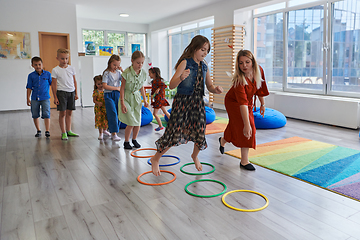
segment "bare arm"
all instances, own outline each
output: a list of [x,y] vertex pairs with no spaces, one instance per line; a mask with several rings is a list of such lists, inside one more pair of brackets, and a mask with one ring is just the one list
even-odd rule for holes
[[215,87],[212,82],[211,79],[209,70],[208,72],[207,70],[205,83],[206,85],[208,90],[212,93],[219,94],[223,92],[223,90],[221,86],[217,86]]
[[75,76],[76,75],[73,75],[75,90],[75,100],[79,99],[78,98],[77,89],[77,82]]
[[249,140],[252,135],[252,130],[250,125],[249,114],[248,106],[246,105],[241,105],[240,108],[240,110],[242,118],[244,124],[244,128],[243,130],[244,136]]
[[52,78],[52,82],[51,86],[54,98],[54,104],[59,105],[59,102],[56,94],[57,92],[57,80],[56,78]]
[[106,85],[108,84],[103,82],[102,84],[104,89],[114,91],[115,90],[116,91],[120,91],[120,87],[121,86],[117,87]]
[[173,89],[177,87],[188,75],[189,77],[190,71],[189,69],[185,70],[186,66],[186,60],[183,60],[179,65],[176,70],[176,71],[170,81],[169,85],[169,89]]
[[142,86],[140,89],[141,94],[143,98],[145,108],[146,107],[149,105],[146,99],[146,96],[144,87]]
[[262,97],[258,96],[258,98],[261,104],[260,109],[260,113],[264,118],[265,110],[265,102],[264,97],[260,96]]
[[124,102],[124,95],[125,89],[126,79],[124,78],[122,78],[122,80],[120,88],[120,101],[122,112],[122,113],[126,113],[127,111],[127,109]]
[[32,89],[28,88],[27,89],[27,105],[30,106],[31,106],[31,102],[30,97]]

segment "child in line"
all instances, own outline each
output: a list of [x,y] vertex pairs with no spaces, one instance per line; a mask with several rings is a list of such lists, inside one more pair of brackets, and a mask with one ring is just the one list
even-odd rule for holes
[[220,147],[219,148],[221,154],[224,154],[224,147],[227,142],[230,142],[237,147],[241,148],[241,158],[240,167],[250,171],[255,170],[255,167],[249,162],[248,155],[250,147],[255,149],[256,145],[255,136],[256,130],[254,122],[253,109],[253,99],[254,95],[258,97],[261,104],[260,109],[260,113],[264,118],[265,108],[264,96],[269,95],[265,80],[263,69],[258,64],[253,54],[247,50],[240,50],[237,55],[235,73],[232,80],[232,86],[225,96],[225,105],[229,118],[229,122],[224,132],[224,137],[219,138]]
[[94,82],[93,101],[95,104],[94,108],[95,116],[95,128],[98,128],[99,132],[99,135],[98,140],[102,140],[103,139],[103,135],[109,136],[111,134],[107,131],[108,127],[108,123],[106,113],[105,103],[104,96],[104,91],[102,81],[102,75],[98,75],[93,78]]
[[[41,57],[33,57],[31,60],[32,67],[36,70],[29,74],[26,87],[27,89],[27,105],[31,106],[31,110],[32,116],[37,132],[34,137],[41,137],[40,120],[39,122],[40,112],[40,106],[42,112],[41,116],[44,120],[46,130],[45,135],[47,138],[51,136],[49,131],[50,125],[50,96],[49,91],[52,81],[50,72],[43,70],[43,63]],[[31,94],[31,99],[29,98]]]
[[142,69],[145,58],[144,54],[140,51],[135,51],[132,55],[131,59],[132,65],[126,69],[122,74],[122,81],[120,91],[120,98],[119,111],[123,112],[119,116],[120,121],[127,125],[125,129],[125,136],[124,149],[133,149],[129,142],[131,132],[133,133],[132,138],[132,142],[135,148],[140,148],[141,146],[136,139],[140,129],[141,121],[141,110],[142,106],[141,101],[141,95],[143,99],[145,107],[148,107],[148,102],[146,101],[145,92],[143,84],[146,80],[146,71]]
[[117,136],[121,123],[118,118],[118,104],[120,96],[120,87],[122,78],[121,73],[124,70],[120,67],[121,59],[118,55],[113,54],[109,59],[107,68],[103,71],[103,78],[102,82],[104,90],[104,95],[106,111],[108,122],[109,130],[111,134],[112,141],[119,141],[122,139]]
[[159,127],[155,128],[155,131],[159,131],[164,129],[164,128],[160,119],[158,115],[157,115],[160,108],[162,110],[164,114],[168,117],[169,120],[170,116],[170,115],[166,109],[165,106],[169,106],[168,102],[165,98],[165,90],[167,86],[166,85],[163,78],[161,77],[160,73],[160,69],[156,67],[153,67],[149,69],[149,75],[152,80],[152,86],[151,95],[154,100],[151,104],[154,109],[153,114],[159,125]]
[[70,137],[79,137],[79,135],[71,131],[72,111],[76,109],[75,106],[75,102],[78,98],[77,89],[77,82],[75,76],[75,70],[73,66],[68,65],[70,53],[68,49],[61,49],[63,48],[57,50],[57,55],[56,59],[59,61],[59,65],[52,69],[52,85],[51,85],[54,97],[54,102],[57,106],[57,110],[59,111],[59,123],[62,134],[61,137],[62,140],[66,140]]
[[197,35],[192,39],[190,43],[185,49],[175,66],[176,72],[170,81],[169,88],[173,89],[177,86],[177,93],[174,98],[172,109],[169,121],[163,136],[154,143],[157,145],[157,151],[151,160],[152,164],[152,171],[154,175],[160,176],[159,161],[160,157],[165,153],[173,146],[177,146],[190,141],[194,141],[194,148],[191,156],[198,171],[202,171],[202,166],[198,158],[199,152],[207,147],[205,135],[206,122],[205,113],[205,104],[203,99],[205,86],[205,83],[208,90],[213,93],[218,94],[222,93],[223,89],[219,86],[215,87],[212,83],[208,69],[204,59],[210,50],[210,42],[205,36]]

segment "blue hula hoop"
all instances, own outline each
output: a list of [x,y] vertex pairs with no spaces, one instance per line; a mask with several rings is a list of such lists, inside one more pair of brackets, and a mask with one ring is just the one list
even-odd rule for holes
[[[178,161],[173,163],[167,164],[160,164],[159,167],[163,167],[176,165],[176,164],[180,163],[180,158],[176,156],[170,155],[164,155],[161,157],[170,157],[178,159]],[[152,165],[150,161],[151,159],[150,157],[148,161],[147,161],[149,165]]]

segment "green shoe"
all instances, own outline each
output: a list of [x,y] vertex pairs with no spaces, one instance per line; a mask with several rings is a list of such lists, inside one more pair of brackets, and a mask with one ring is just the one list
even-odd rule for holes
[[67,133],[62,133],[61,139],[64,140],[68,140],[68,138]]
[[73,131],[68,131],[67,134],[68,137],[79,137],[79,135],[75,133],[71,132]]

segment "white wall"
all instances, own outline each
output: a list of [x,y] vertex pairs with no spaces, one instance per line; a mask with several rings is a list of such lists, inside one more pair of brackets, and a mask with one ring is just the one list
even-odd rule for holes
[[[1,2],[0,15],[1,31],[9,31],[30,32],[31,44],[31,56],[39,56],[39,47],[38,32],[49,32],[68,33],[70,36],[70,42],[72,65],[78,70],[77,44],[76,13],[75,5],[67,3],[63,3],[59,4],[46,1],[38,1],[10,0]],[[0,59],[0,82],[3,90],[0,96],[0,111],[7,110],[30,109],[26,104],[26,89],[27,77],[30,72],[34,71],[31,67],[30,59],[22,60],[10,60]]]
[[214,27],[220,27],[233,24],[233,18],[235,10],[244,8],[271,1],[269,0],[256,0],[248,1],[232,0],[224,1],[189,11],[158,21],[154,22],[149,25],[149,32],[165,29],[174,26],[204,18],[214,16]]

